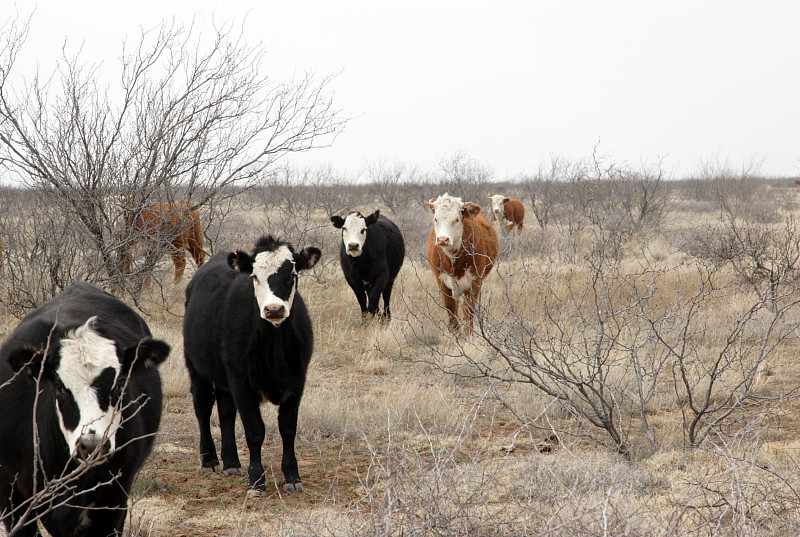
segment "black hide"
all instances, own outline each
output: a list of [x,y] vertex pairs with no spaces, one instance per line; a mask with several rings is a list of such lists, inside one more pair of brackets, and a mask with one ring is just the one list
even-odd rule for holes
[[[260,251],[273,251],[285,244],[270,237],[262,237],[251,255],[241,251],[219,253],[196,272],[186,291],[186,309],[183,328],[185,358],[191,381],[194,406],[199,428],[201,464],[204,469],[217,471],[219,461],[209,422],[215,400],[220,421],[222,470],[235,475],[241,467],[237,452],[234,425],[237,411],[242,421],[249,451],[248,489],[266,490],[261,452],[266,430],[258,407],[267,400],[279,406],[278,422],[283,444],[282,470],[286,489],[293,492],[302,490],[294,447],[298,412],[313,347],[312,324],[301,294],[296,292],[289,316],[277,327],[260,317],[251,274],[255,257]],[[307,248],[293,255],[297,271],[312,267],[319,258],[321,252],[315,248]],[[296,284],[296,276],[291,271],[279,270],[275,277],[287,280],[270,284],[278,287]]]
[[[366,217],[367,227],[366,237],[360,257],[350,257],[342,240],[340,240],[340,262],[346,281],[353,291],[358,301],[362,315],[377,313],[381,296],[383,297],[383,317],[391,318],[390,299],[395,279],[404,261],[405,251],[404,239],[397,225],[389,219],[376,212]],[[336,228],[341,228],[344,222],[344,218],[333,216],[331,220]]]
[[[94,327],[102,336],[116,341],[118,357],[125,371],[120,373],[120,380],[128,382],[124,390],[110,386],[105,372],[97,377],[94,389],[106,393],[103,397],[112,405],[122,393],[122,426],[116,433],[116,451],[68,482],[74,491],[50,496],[54,503],[70,501],[44,515],[48,502],[33,511],[17,535],[39,535],[34,518],[39,516],[46,529],[55,537],[79,535],[121,535],[127,510],[128,494],[135,477],[150,451],[160,422],[162,401],[161,380],[156,366],[167,358],[169,347],[166,343],[153,339],[144,320],[124,303],[90,284],[81,282],[71,285],[59,295],[32,312],[23,319],[0,348],[0,385],[10,382],[0,390],[0,509],[7,531],[19,524],[26,500],[43,487],[45,478],[40,470],[34,484],[34,455],[33,412],[36,407],[35,422],[39,432],[40,468],[49,480],[76,469],[82,463],[70,458],[68,447],[59,426],[56,400],[72,396],[61,389],[55,371],[59,358],[59,342],[66,332],[82,325],[92,316],[97,316]],[[37,399],[37,378],[41,392]]]

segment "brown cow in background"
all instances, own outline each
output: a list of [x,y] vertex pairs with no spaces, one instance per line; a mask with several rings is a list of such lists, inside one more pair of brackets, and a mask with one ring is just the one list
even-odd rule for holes
[[487,196],[491,200],[492,208],[492,217],[494,222],[497,222],[500,229],[506,232],[510,232],[516,228],[522,231],[525,212],[522,202],[518,199],[501,195]]
[[[176,281],[182,277],[186,266],[185,252],[191,255],[198,267],[202,266],[205,260],[205,253],[203,249],[203,236],[199,216],[197,210],[193,209],[185,202],[162,202],[147,206],[132,219],[132,234],[136,241],[140,240],[150,244],[146,248],[149,255],[156,249],[168,244],[172,261],[174,266],[174,280]],[[126,273],[131,273],[130,259],[125,264]]]
[[445,306],[449,312],[449,322],[452,330],[457,330],[458,326],[457,308],[459,296],[463,296],[463,314],[468,333],[472,329],[475,310],[483,280],[491,271],[498,254],[498,235],[486,217],[481,214],[481,206],[471,203],[463,203],[461,199],[444,194],[438,198],[430,199],[429,204],[434,216],[434,224],[427,241],[426,254],[437,281]]

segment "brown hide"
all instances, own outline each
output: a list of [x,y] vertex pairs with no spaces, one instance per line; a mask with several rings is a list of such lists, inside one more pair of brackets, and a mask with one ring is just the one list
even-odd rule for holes
[[[525,211],[523,204],[519,199],[513,198],[506,198],[504,205],[504,216],[507,222],[505,222],[505,231],[511,231],[516,227],[521,231],[523,227]],[[495,216],[492,212],[492,219],[495,220]]]
[[462,310],[467,332],[472,331],[475,307],[479,298],[482,281],[491,271],[498,254],[498,237],[496,231],[485,216],[480,213],[480,206],[470,203],[465,203],[469,208],[462,211],[462,222],[463,232],[461,246],[455,258],[451,260],[436,243],[436,231],[432,228],[427,239],[426,255],[437,282],[445,306],[449,312],[449,322],[452,329],[457,331],[458,325],[457,305],[458,295],[445,286],[440,277],[442,273],[448,274],[458,279],[464,276],[467,270],[476,276],[470,288],[462,290],[463,299]]
[[[197,210],[191,210],[186,202],[165,202],[151,205],[146,207],[134,218],[132,226],[137,239],[158,243],[152,248],[157,248],[166,243],[171,244],[170,253],[175,270],[174,280],[180,279],[184,272],[186,261],[184,252],[189,252],[199,268],[205,261],[205,253],[203,249],[203,236],[199,216]],[[126,272],[130,273],[130,262],[126,262]]]

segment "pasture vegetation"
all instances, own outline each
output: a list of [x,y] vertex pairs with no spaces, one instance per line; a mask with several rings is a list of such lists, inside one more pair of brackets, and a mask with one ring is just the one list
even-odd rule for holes
[[[265,405],[267,496],[246,498],[244,479],[200,473],[196,430],[180,334],[187,277],[172,284],[172,266],[166,254],[152,269],[151,285],[124,297],[143,312],[155,336],[168,342],[174,351],[161,369],[166,398],[162,427],[152,456],[137,480],[126,532],[132,536],[197,535],[796,535],[800,530],[797,328],[799,323],[797,192],[789,181],[759,180],[748,174],[704,169],[697,180],[665,181],[659,167],[639,170],[557,160],[533,176],[493,185],[457,156],[441,165],[448,173],[422,177],[407,166],[371,165],[369,184],[357,184],[328,170],[279,169],[255,188],[239,191],[224,214],[204,217],[209,252],[251,247],[258,235],[271,232],[300,246],[321,246],[322,262],[301,277],[300,288],[312,315],[316,345],[300,413],[297,450],[305,493],[287,496],[280,489],[280,442],[274,408]],[[484,284],[474,333],[452,334],[423,249],[432,220],[426,200],[448,191],[480,204],[497,191],[523,199],[527,214],[525,231],[503,240],[497,267]],[[64,231],[74,252],[55,263],[59,237],[42,234],[31,191],[5,190],[2,197],[2,336],[49,291],[57,292],[84,255],[79,238]],[[362,324],[358,306],[338,267],[339,232],[329,218],[350,209],[387,214],[405,234],[407,258],[394,287],[392,322]],[[35,282],[36,288],[20,288],[19,282]]]

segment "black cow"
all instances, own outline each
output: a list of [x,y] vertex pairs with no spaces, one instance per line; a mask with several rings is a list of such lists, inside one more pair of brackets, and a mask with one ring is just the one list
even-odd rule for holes
[[260,403],[267,400],[279,406],[278,422],[283,444],[282,470],[285,478],[284,489],[290,492],[302,492],[294,446],[299,406],[313,347],[313,335],[311,321],[303,299],[297,291],[298,271],[313,267],[321,256],[320,250],[311,246],[297,253],[290,244],[265,236],[258,240],[251,256],[241,251],[218,254],[196,272],[186,290],[186,309],[183,328],[185,357],[190,376],[194,407],[199,426],[201,462],[203,470],[216,471],[220,467],[209,421],[216,398],[221,431],[223,472],[237,476],[241,467],[236,448],[234,425],[237,410],[242,421],[249,450],[248,489],[265,491],[266,487],[261,457],[265,428],[260,412]]
[[156,366],[167,358],[170,348],[165,342],[153,339],[144,319],[122,302],[89,283],[75,283],[23,319],[0,348],[0,513],[7,531],[26,536],[38,535],[35,519],[39,517],[46,530],[55,537],[79,535],[94,536],[121,535],[127,511],[128,494],[135,477],[151,449],[160,422],[162,398],[161,380]]
[[404,260],[405,252],[404,238],[396,224],[376,210],[373,214],[365,217],[360,212],[352,212],[344,218],[337,216],[330,217],[334,227],[342,229],[342,243],[340,249],[340,263],[346,280],[355,294],[360,306],[363,319],[368,313],[374,316],[377,312],[381,295],[383,295],[383,316],[387,319],[391,317],[390,300],[393,284]]

